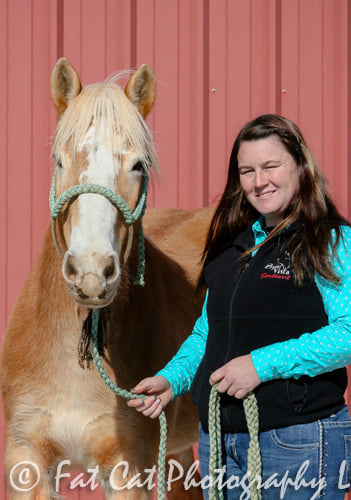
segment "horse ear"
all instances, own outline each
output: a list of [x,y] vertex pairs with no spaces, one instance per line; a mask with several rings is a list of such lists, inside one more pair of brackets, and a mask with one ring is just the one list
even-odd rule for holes
[[125,89],[126,95],[137,108],[141,115],[142,115],[145,119],[151,109],[155,99],[156,89],[154,73],[147,64],[142,64],[130,78]]
[[77,71],[74,69],[66,58],[60,58],[57,62],[53,70],[51,77],[51,95],[59,117],[66,109],[68,105],[81,91],[82,87]]

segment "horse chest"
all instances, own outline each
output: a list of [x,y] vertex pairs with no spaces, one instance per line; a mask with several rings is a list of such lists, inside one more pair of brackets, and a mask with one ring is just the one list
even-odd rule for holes
[[108,436],[109,440],[116,441],[116,419],[118,402],[114,396],[106,387],[95,370],[82,370],[79,366],[76,373],[64,381],[58,379],[48,390],[45,404],[43,410],[49,415],[47,433],[58,446],[61,451],[62,458],[71,460],[75,464],[81,466],[90,462],[92,454],[92,447],[97,435],[102,433]]
[[61,459],[69,459],[74,464],[80,466],[85,466],[93,461],[94,451],[93,445],[96,433],[104,433],[108,437],[110,441],[117,441],[117,437],[114,430],[115,426],[114,422],[113,411],[93,415],[86,409],[71,408],[68,412],[67,408],[63,413],[57,411],[52,415],[50,429],[50,434],[55,442],[58,444],[61,450]]

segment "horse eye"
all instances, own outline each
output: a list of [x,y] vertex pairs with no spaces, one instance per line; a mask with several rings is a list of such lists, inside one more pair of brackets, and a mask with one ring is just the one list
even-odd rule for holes
[[56,166],[60,169],[64,168],[63,167],[61,160],[57,159],[56,162]]
[[132,167],[132,171],[142,172],[144,170],[144,166],[141,161],[139,161]]

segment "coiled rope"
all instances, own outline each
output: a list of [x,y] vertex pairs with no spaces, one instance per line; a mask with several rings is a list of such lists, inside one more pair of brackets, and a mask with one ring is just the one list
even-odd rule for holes
[[[259,428],[258,407],[256,397],[252,391],[244,397],[243,402],[244,410],[248,429],[250,437],[247,462],[247,468],[250,490],[250,495],[252,500],[261,500],[261,491],[259,487],[261,483],[262,469],[261,457],[259,443]],[[222,471],[222,456],[220,408],[220,395],[217,390],[217,383],[211,388],[209,403],[209,426],[210,448],[209,475],[210,477],[209,500],[223,500],[223,492],[216,480],[216,470]]]

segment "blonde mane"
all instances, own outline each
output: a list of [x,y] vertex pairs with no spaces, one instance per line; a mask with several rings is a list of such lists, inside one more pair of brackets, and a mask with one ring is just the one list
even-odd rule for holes
[[[139,157],[145,168],[152,166],[158,171],[158,164],[151,133],[145,121],[132,103],[127,97],[121,87],[114,82],[118,76],[106,82],[86,86],[67,108],[60,119],[57,128],[52,148],[52,154],[55,159],[59,158],[62,151],[66,150],[68,144],[74,162],[76,153],[81,146],[92,123],[95,123],[95,131],[104,131],[104,144],[108,144],[113,149],[113,153],[118,157],[121,153],[121,148],[130,145]],[[95,137],[94,143],[97,144],[97,137]],[[99,140],[101,144],[101,135]]]

